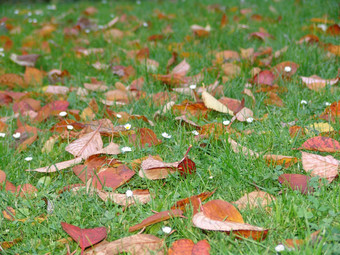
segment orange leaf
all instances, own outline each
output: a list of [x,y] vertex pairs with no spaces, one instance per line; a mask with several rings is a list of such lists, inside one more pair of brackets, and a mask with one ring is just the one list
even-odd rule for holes
[[175,203],[171,208],[172,209],[180,209],[184,212],[187,205],[192,204],[194,199],[200,199],[200,201],[204,201],[205,200],[214,194],[216,189],[211,192],[204,192],[198,195],[191,196],[191,197],[180,200]]
[[253,192],[246,194],[234,203],[235,204],[236,204],[239,209],[243,209],[247,208],[248,205],[249,207],[250,208],[254,208],[259,206],[264,207],[265,207],[273,201],[275,200],[275,197],[265,192],[261,191],[253,191]]
[[193,241],[189,239],[180,239],[178,240],[177,240],[173,243],[172,244],[168,251],[168,255],[191,255],[194,245],[195,245]]
[[337,141],[331,138],[327,137],[318,136],[309,139],[302,144],[300,148],[297,149],[301,150],[302,149],[316,151],[333,153],[338,152],[340,151],[340,143]]
[[25,83],[29,85],[36,85],[41,86],[43,83],[43,79],[44,73],[38,69],[32,67],[28,67],[27,65],[26,70],[24,76]]
[[242,216],[235,207],[231,204],[223,200],[212,200],[203,205],[203,214],[210,219],[218,221],[229,221],[241,223],[244,223]]
[[335,102],[334,102],[324,110],[324,111],[320,116],[321,119],[325,119],[325,120],[334,122],[335,123],[336,121],[340,122],[340,100]]
[[298,159],[295,157],[280,155],[267,154],[263,156],[269,166],[270,164],[277,165],[284,165],[285,167],[286,168],[292,165],[293,165],[298,162]]
[[143,149],[145,146],[152,147],[150,146],[155,146],[162,143],[162,140],[158,139],[156,135],[151,129],[145,128],[139,128],[136,134],[133,134],[129,136],[129,140],[137,146],[139,144]]

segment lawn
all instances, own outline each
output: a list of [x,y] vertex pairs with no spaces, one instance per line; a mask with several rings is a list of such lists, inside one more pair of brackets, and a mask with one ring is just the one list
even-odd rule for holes
[[[136,234],[141,230],[128,232],[130,228],[157,212],[168,211],[179,200],[203,193],[215,191],[207,200],[193,198],[180,217],[175,217],[143,227],[143,234],[150,234],[160,241],[164,251],[170,250],[176,254],[184,254],[178,239],[205,240],[210,244],[210,254],[275,254],[280,243],[286,247],[280,254],[340,254],[340,190],[338,173],[340,156],[340,115],[339,64],[340,48],[339,5],[338,1],[298,0],[258,1],[254,0],[230,1],[107,1],[85,1],[45,3],[3,3],[0,8],[0,192],[0,251],[4,254],[65,254],[69,251],[82,254],[81,247],[63,229],[61,221],[85,229],[105,227],[107,243]],[[237,231],[218,231],[202,225],[197,215],[218,221],[219,226],[226,226],[241,216],[246,224],[245,234]],[[243,206],[236,202],[244,195],[256,191],[272,199],[258,199]],[[33,170],[78,158],[76,166],[50,168],[38,172]],[[101,199],[114,193],[123,195],[121,205],[111,199]],[[159,161],[145,161],[149,155],[158,156],[165,162],[174,164],[165,166]],[[138,193],[150,195],[147,203],[138,200]],[[328,181],[314,172],[315,167],[321,169]],[[282,160],[268,160],[269,155],[282,155]],[[109,145],[115,146],[109,153],[99,150]],[[89,138],[77,145],[78,140],[90,133]],[[151,247],[144,243],[146,249],[138,254],[146,254]],[[133,198],[137,204],[125,206]],[[256,232],[258,238],[246,237]],[[307,162],[314,165],[307,171]],[[262,228],[257,233],[252,226]],[[160,168],[166,169],[160,177]],[[88,170],[93,176],[85,177]]]

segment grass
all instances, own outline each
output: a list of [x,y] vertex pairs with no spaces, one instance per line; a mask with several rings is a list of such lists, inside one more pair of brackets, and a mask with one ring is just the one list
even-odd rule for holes
[[[144,66],[126,57],[125,50],[135,49],[129,42],[137,39],[150,49],[150,58],[159,61],[158,74],[165,74],[167,61],[171,56],[170,46],[178,49],[181,54],[190,53],[187,62],[192,66],[189,75],[195,75],[205,67],[211,66],[214,56],[213,51],[230,50],[238,51],[243,48],[273,47],[273,52],[289,45],[288,51],[272,61],[272,65],[289,60],[301,65],[291,81],[279,81],[279,85],[287,87],[287,92],[279,95],[286,105],[282,108],[264,105],[265,93],[256,93],[256,106],[252,108],[250,100],[246,100],[246,105],[253,110],[256,117],[261,117],[268,112],[268,119],[251,123],[234,123],[233,127],[238,130],[254,129],[255,133],[236,138],[238,142],[254,151],[301,157],[301,152],[292,149],[300,146],[308,137],[291,138],[287,127],[282,127],[280,121],[287,122],[297,119],[297,125],[304,126],[320,121],[313,117],[323,112],[325,102],[334,102],[340,99],[337,89],[333,94],[329,87],[320,92],[314,92],[303,86],[298,76],[308,76],[316,74],[323,78],[335,78],[339,64],[339,57],[329,58],[324,50],[311,45],[296,45],[294,41],[311,32],[302,29],[311,24],[310,19],[327,15],[330,19],[337,20],[339,6],[337,1],[251,1],[213,1],[226,7],[229,24],[223,29],[218,28],[223,13],[207,9],[210,1],[143,1],[140,5],[133,1],[59,3],[55,11],[46,10],[47,4],[6,4],[0,5],[0,14],[9,18],[12,25],[21,27],[21,33],[10,35],[0,26],[0,34],[9,35],[14,44],[11,50],[0,58],[0,72],[22,74],[25,69],[9,60],[10,53],[21,54],[22,43],[34,35],[34,31],[54,16],[59,25],[50,39],[51,53],[46,55],[38,46],[28,52],[42,54],[35,66],[46,71],[56,68],[68,70],[72,76],[65,84],[69,87],[80,87],[91,76],[103,81],[111,88],[120,79],[109,71],[98,71],[90,65],[96,61],[107,64],[119,56],[122,65],[132,65],[136,71],[136,77],[144,76],[146,83],[143,88],[147,95],[169,89],[149,75]],[[59,197],[55,192],[70,183],[80,183],[71,168],[48,175],[51,179],[51,184],[38,186],[38,181],[47,174],[24,172],[28,167],[32,169],[70,159],[72,155],[64,151],[68,141],[57,143],[51,153],[42,153],[41,149],[52,133],[48,131],[58,120],[53,117],[37,126],[41,131],[38,140],[22,153],[17,153],[13,145],[12,135],[17,125],[15,119],[9,124],[6,138],[0,138],[0,168],[6,172],[8,179],[16,185],[30,183],[38,187],[37,196],[29,201],[0,190],[0,208],[13,207],[17,212],[18,218],[29,218],[25,222],[9,221],[0,216],[0,242],[22,237],[22,241],[2,253],[7,254],[65,254],[67,248],[57,240],[68,237],[59,224],[63,221],[85,228],[104,226],[110,229],[107,240],[111,241],[130,235],[128,229],[156,211],[168,210],[177,200],[218,188],[212,199],[235,201],[246,193],[255,190],[254,182],[263,190],[277,197],[270,213],[262,208],[241,211],[246,223],[270,229],[268,236],[262,243],[249,239],[239,240],[220,232],[204,231],[194,227],[189,219],[176,218],[147,227],[144,232],[164,238],[168,247],[177,239],[188,238],[197,241],[207,239],[211,246],[211,254],[274,254],[276,245],[288,238],[304,239],[316,230],[322,230],[322,241],[315,245],[308,243],[289,254],[338,254],[340,225],[339,204],[339,179],[328,185],[317,188],[315,193],[306,196],[288,189],[279,194],[283,189],[277,180],[278,176],[284,173],[304,173],[300,163],[286,169],[279,166],[268,166],[263,159],[251,159],[232,151],[228,142],[229,133],[222,134],[217,140],[212,137],[204,141],[209,145],[202,147],[194,140],[190,129],[179,125],[172,113],[166,113],[166,120],[155,121],[154,131],[160,139],[162,131],[171,134],[172,138],[157,146],[145,149],[134,147],[132,152],[119,155],[119,159],[128,164],[133,160],[150,154],[159,155],[167,162],[177,161],[182,157],[189,145],[194,144],[189,156],[197,164],[197,174],[184,179],[176,173],[164,180],[152,181],[134,176],[131,181],[118,188],[118,192],[123,193],[128,189],[149,189],[155,196],[151,203],[141,206],[131,207],[124,211],[121,207],[110,202],[103,202],[99,197],[66,192]],[[73,26],[84,9],[91,5],[95,6],[99,11],[94,17],[98,24],[105,24],[112,19],[111,15],[120,16],[126,12],[129,23],[118,23],[116,27],[126,32],[138,24],[131,17],[136,16],[139,20],[150,24],[113,43],[106,43],[101,33],[81,33],[79,37],[90,41],[88,48],[105,48],[105,54],[99,58],[95,55],[78,59],[73,50],[78,44],[73,40],[63,38],[63,28]],[[224,96],[242,99],[241,91],[249,78],[252,66],[241,61],[241,75],[223,84]],[[112,110],[144,115],[151,120],[158,107],[154,105],[150,96],[122,107],[111,107]],[[69,109],[83,110],[91,98],[95,98],[100,106],[96,119],[103,118],[103,105],[99,103],[103,93],[90,92],[87,103],[81,100],[71,91],[66,98],[70,103]],[[252,21],[248,16],[242,18],[238,23],[248,25],[250,29],[239,29],[233,18],[244,8],[251,8],[254,13],[273,19],[282,16],[281,22]],[[192,35],[189,27],[194,24],[209,25],[213,28],[209,37],[186,40],[186,36]],[[169,22],[174,31],[171,37],[154,44],[146,40],[150,35],[159,34]],[[248,39],[249,33],[257,31],[261,26],[276,38],[264,42]],[[42,223],[35,221],[35,217],[46,213],[45,196],[54,204],[54,212]],[[210,112],[206,120],[200,120],[199,124],[221,122],[230,117],[220,113]],[[160,20],[152,13],[156,8],[167,14],[176,14],[176,18],[170,21]],[[339,37],[332,37],[320,32],[316,32],[322,42],[338,44]],[[205,72],[204,84],[212,84],[216,78],[216,74]],[[163,235],[161,229],[165,224],[177,230],[170,236]],[[12,108],[1,106],[0,117],[13,115]],[[130,121],[133,127],[151,127],[142,121]],[[113,140],[123,146],[131,146],[125,137]],[[46,104],[46,98],[36,93],[34,98]],[[191,98],[180,94],[175,103]],[[28,92],[41,92],[41,88],[29,87]],[[309,104],[303,108],[300,104],[300,100],[306,100]],[[37,24],[28,23],[29,18],[37,18]],[[76,242],[70,242],[71,251],[77,248]],[[29,163],[23,159],[31,155],[34,159]],[[35,15],[34,10],[43,10],[43,15]],[[279,14],[272,13],[269,7],[274,7]],[[340,124],[332,124],[335,130],[339,130]],[[30,17],[26,16],[28,11],[34,14]],[[13,12],[20,9],[19,16]],[[46,78],[43,85],[49,85]],[[339,141],[339,133],[334,138]],[[14,91],[23,91],[19,87]],[[339,160],[339,153],[334,155]]]

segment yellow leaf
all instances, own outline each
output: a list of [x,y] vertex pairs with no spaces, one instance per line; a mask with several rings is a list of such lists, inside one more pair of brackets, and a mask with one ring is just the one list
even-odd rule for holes
[[314,135],[314,133],[321,133],[330,132],[334,131],[334,129],[330,124],[326,123],[313,123],[305,128],[305,131],[307,135]]
[[220,102],[215,98],[207,92],[205,90],[202,94],[202,98],[204,103],[207,108],[212,109],[219,112],[226,113],[232,116],[234,116],[233,112],[225,105]]

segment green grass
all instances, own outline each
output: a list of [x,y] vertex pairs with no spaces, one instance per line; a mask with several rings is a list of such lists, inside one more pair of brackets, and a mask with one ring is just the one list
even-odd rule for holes
[[[301,152],[292,149],[300,146],[308,137],[290,138],[287,126],[282,128],[280,121],[287,122],[297,119],[297,125],[304,126],[321,121],[314,117],[322,113],[325,107],[323,102],[334,102],[340,99],[339,89],[332,93],[329,87],[320,92],[314,92],[302,85],[299,76],[308,76],[316,74],[323,78],[335,78],[339,65],[339,57],[327,58],[327,52],[315,46],[294,44],[303,36],[311,32],[302,28],[311,25],[310,19],[328,15],[329,19],[337,20],[339,7],[337,1],[254,1],[213,1],[226,7],[225,12],[230,22],[224,29],[218,29],[223,12],[213,11],[206,8],[212,1],[144,1],[139,5],[132,1],[115,1],[104,4],[100,2],[90,3],[80,1],[75,3],[58,3],[56,11],[47,11],[47,4],[24,4],[4,4],[0,6],[0,16],[9,18],[12,25],[21,27],[21,34],[9,34],[0,26],[0,34],[9,36],[15,45],[0,60],[0,73],[24,74],[24,68],[12,62],[9,58],[11,53],[21,54],[22,43],[53,16],[58,27],[49,40],[52,53],[46,54],[36,47],[28,52],[42,54],[36,64],[37,68],[48,71],[54,68],[68,70],[72,76],[65,84],[69,87],[83,87],[83,83],[90,81],[85,77],[92,76],[103,81],[112,89],[119,78],[108,71],[98,71],[90,65],[97,60],[108,65],[118,56],[122,65],[133,65],[137,75],[129,80],[143,76],[146,81],[143,89],[148,95],[169,89],[153,79],[144,66],[126,57],[124,51],[137,49],[128,42],[138,39],[143,47],[149,47],[150,58],[159,62],[158,74],[165,74],[167,61],[171,56],[168,45],[182,42],[182,51],[191,53],[186,60],[191,66],[189,76],[196,74],[205,67],[210,67],[214,58],[213,52],[246,48],[273,47],[273,52],[287,45],[289,49],[277,59],[273,59],[272,65],[289,60],[301,65],[291,81],[278,81],[279,85],[286,87],[288,92],[279,95],[285,104],[282,108],[264,105],[265,93],[256,93],[254,115],[259,118],[268,113],[268,119],[251,123],[234,123],[233,127],[238,130],[255,129],[255,133],[238,138],[231,134],[233,139],[252,150],[301,158]],[[123,193],[128,189],[149,189],[155,196],[151,203],[141,206],[131,207],[123,212],[122,207],[110,202],[103,202],[99,197],[66,192],[59,196],[55,192],[68,184],[79,183],[71,168],[49,175],[53,181],[48,185],[37,186],[38,180],[46,174],[23,171],[29,167],[33,169],[69,159],[73,156],[65,151],[67,141],[57,143],[51,153],[42,153],[41,149],[52,134],[49,130],[58,120],[54,117],[36,126],[41,130],[38,140],[22,153],[17,153],[13,145],[12,135],[17,126],[15,119],[9,123],[6,138],[0,138],[0,168],[6,172],[8,180],[15,184],[30,183],[38,187],[37,197],[29,200],[16,197],[10,193],[0,191],[0,210],[10,206],[16,210],[19,218],[30,218],[25,222],[9,221],[0,216],[0,242],[22,237],[22,241],[2,253],[7,254],[65,254],[66,246],[55,241],[69,236],[61,229],[60,221],[64,221],[85,228],[104,226],[110,229],[107,240],[111,241],[131,235],[127,229],[152,214],[151,210],[160,211],[169,209],[177,200],[217,188],[211,199],[221,199],[234,202],[246,193],[255,190],[254,183],[263,190],[277,197],[270,213],[261,208],[241,211],[245,222],[269,229],[268,237],[261,243],[250,239],[240,240],[221,232],[203,231],[194,227],[189,219],[177,218],[147,227],[144,232],[164,238],[168,247],[177,239],[188,238],[197,241],[207,239],[211,246],[211,254],[275,254],[275,245],[289,238],[304,239],[317,230],[322,230],[322,241],[314,245],[308,243],[289,254],[338,254],[340,225],[339,204],[339,179],[329,185],[318,187],[313,195],[303,195],[291,190],[284,190],[276,179],[283,173],[305,173],[300,163],[286,169],[279,166],[268,166],[263,159],[251,159],[232,151],[228,142],[229,133],[225,133],[216,140],[212,137],[206,140],[207,146],[202,148],[193,138],[192,129],[180,126],[172,113],[166,113],[166,120],[154,121],[153,130],[160,139],[162,131],[171,134],[172,138],[157,146],[145,149],[134,147],[132,152],[119,155],[119,159],[128,164],[133,160],[150,154],[159,155],[167,162],[180,160],[190,144],[194,144],[189,156],[196,164],[198,173],[185,179],[176,174],[164,180],[153,181],[134,176],[131,181],[118,188],[118,192]],[[106,43],[101,33],[80,33],[80,38],[89,40],[89,45],[77,44],[74,40],[64,38],[63,29],[74,25],[84,9],[92,4],[99,12],[92,17],[102,26],[112,19],[111,14],[118,16],[125,14],[129,17],[127,23],[118,23],[116,27],[127,32],[140,22],[150,22],[151,26],[143,27],[113,43]],[[241,74],[223,85],[224,96],[242,99],[241,91],[250,77],[251,65],[241,61]],[[153,105],[151,96],[122,107],[111,107],[112,110],[144,115],[151,120],[159,107]],[[83,110],[91,98],[95,98],[100,106],[96,119],[102,119],[104,106],[100,103],[103,93],[89,92],[88,102],[81,101],[73,91],[66,98],[70,103],[69,109]],[[244,8],[251,8],[254,13],[273,19],[282,16],[281,22],[252,21],[248,15],[242,18],[238,23],[248,25],[250,29],[239,29],[233,18]],[[192,24],[209,25],[213,28],[209,37],[186,41],[185,37],[192,34],[190,28]],[[105,54],[97,59],[96,54],[78,59],[73,51],[76,46],[105,49]],[[159,34],[167,24],[171,24],[174,32],[170,37],[155,44],[146,40],[150,35]],[[248,40],[248,34],[257,31],[261,26],[276,38],[264,41]],[[46,212],[45,197],[54,203],[54,212],[42,223],[35,222],[34,218]],[[221,113],[211,112],[206,120],[200,120],[200,124],[220,122],[231,117]],[[176,14],[176,18],[170,21],[157,19],[153,12],[156,8],[167,14]],[[316,32],[322,42],[339,44],[339,38]],[[0,106],[0,117],[11,116],[13,112],[11,107]],[[213,73],[205,72],[203,83],[212,84],[217,76]],[[164,224],[177,230],[171,235],[166,237],[160,229]],[[44,14],[28,17],[23,12],[41,9]],[[132,146],[125,137],[113,139],[122,146]],[[133,127],[151,127],[142,121],[130,121]],[[186,99],[192,100],[189,96],[178,95],[177,104]],[[41,92],[41,88],[29,87],[28,92]],[[37,95],[35,99],[47,103],[45,97]],[[71,252],[77,248],[77,243],[70,242]],[[28,18],[37,18],[38,24],[29,23]],[[28,156],[34,157],[30,164],[23,159]],[[301,99],[309,102],[304,108],[300,104]],[[251,100],[246,97],[246,106],[251,108]],[[279,13],[275,14],[268,9],[273,6]],[[340,124],[332,124],[335,130],[339,130]],[[13,14],[16,9],[21,11],[20,15]],[[104,144],[108,143],[110,139],[104,138]],[[44,86],[49,84],[45,77]],[[340,159],[338,154],[333,154],[335,158]],[[20,87],[14,91],[24,91]],[[338,133],[334,138],[339,141]]]

